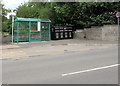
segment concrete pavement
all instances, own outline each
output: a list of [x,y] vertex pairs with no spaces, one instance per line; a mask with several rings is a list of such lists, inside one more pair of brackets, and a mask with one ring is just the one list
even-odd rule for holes
[[21,59],[28,58],[36,56],[51,55],[63,54],[67,52],[74,52],[79,51],[77,52],[84,51],[88,51],[92,49],[108,48],[112,46],[117,46],[117,42],[113,41],[115,42],[112,42],[108,43],[110,42],[96,41],[97,42],[93,41],[87,41],[87,40],[85,41],[84,39],[84,41],[72,39],[70,40],[64,40],[54,41],[44,42],[46,41],[40,42],[35,42],[31,43],[25,42],[17,44],[11,45],[3,45],[1,51],[2,49],[2,58],[0,59],[14,59],[12,60]]

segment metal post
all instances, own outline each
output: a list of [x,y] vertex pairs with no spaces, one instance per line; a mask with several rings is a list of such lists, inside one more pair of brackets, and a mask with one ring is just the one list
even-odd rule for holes
[[118,18],[118,28],[119,30],[120,22],[120,18]]
[[48,26],[49,30],[49,42],[51,39],[51,35],[50,26],[50,22],[49,24],[49,28]]
[[119,25],[120,27],[120,18],[118,16],[118,34],[119,32],[118,39],[119,42],[120,38],[120,32],[119,27],[120,29]]
[[20,23],[18,21],[17,28],[17,45],[19,41],[19,33],[20,27]]
[[11,13],[12,17],[12,44],[14,43],[13,39],[14,41],[14,18],[15,14],[12,9]]
[[29,43],[31,40],[31,22],[29,22],[29,33],[28,31],[29,35]]
[[40,21],[40,42],[42,38],[41,35],[42,27],[42,23]]
[[120,29],[119,31],[120,27],[120,12],[118,12],[117,11],[116,16],[118,19],[118,35],[119,33],[118,38],[118,42],[120,39]]
[[12,43],[13,45],[13,41],[14,35],[13,37],[14,33],[13,31],[14,25],[14,15],[12,15]]

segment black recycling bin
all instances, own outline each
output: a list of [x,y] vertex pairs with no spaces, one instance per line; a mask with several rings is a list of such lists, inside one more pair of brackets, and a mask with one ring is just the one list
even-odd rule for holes
[[61,26],[54,26],[56,27],[51,27],[51,39],[54,40],[67,39],[72,39],[73,37],[73,27],[69,27]]
[[73,28],[71,27],[65,27],[64,30],[65,35],[64,33],[64,35],[66,39],[70,39],[73,38]]
[[59,39],[60,39],[60,34],[59,27],[54,28],[56,27],[51,27],[51,38],[52,40]]

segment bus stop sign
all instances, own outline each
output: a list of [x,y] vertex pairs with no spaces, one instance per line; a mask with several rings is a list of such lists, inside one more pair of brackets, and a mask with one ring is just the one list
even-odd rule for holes
[[116,15],[117,18],[120,18],[120,12],[117,12]]

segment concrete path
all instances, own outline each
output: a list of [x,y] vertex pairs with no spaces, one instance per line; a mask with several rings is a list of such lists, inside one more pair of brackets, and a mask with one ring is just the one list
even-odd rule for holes
[[117,46],[117,42],[115,41],[110,41],[112,42],[106,41],[96,41],[88,40],[90,41],[86,40],[78,40],[72,39],[70,40],[66,40],[50,41],[34,42],[22,42],[18,44],[3,45],[0,50],[2,53],[0,54],[1,56],[0,60],[1,59],[14,59],[14,60],[18,59],[29,58],[33,56],[40,56],[47,55],[62,54],[68,52],[84,51],[87,51],[93,49],[107,48],[115,45],[116,46]]

